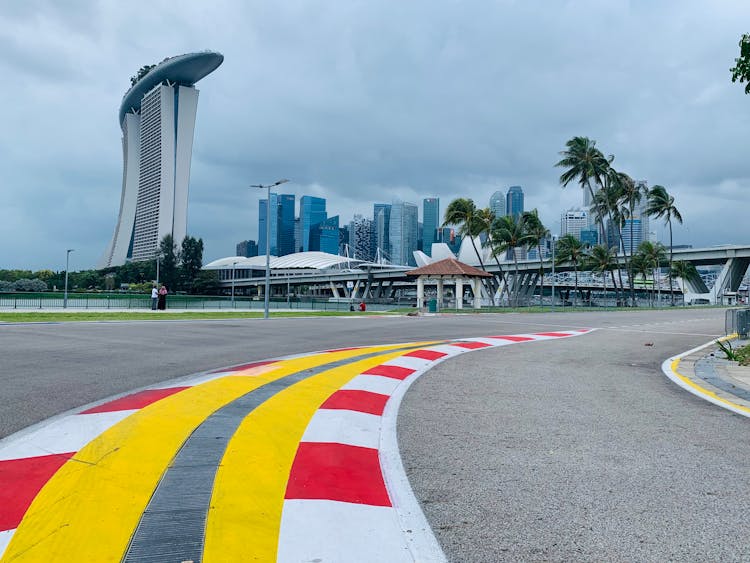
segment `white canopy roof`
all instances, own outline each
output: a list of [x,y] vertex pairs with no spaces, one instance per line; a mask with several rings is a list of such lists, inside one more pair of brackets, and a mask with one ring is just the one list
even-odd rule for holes
[[[357,267],[363,261],[317,251],[310,251],[286,255],[281,257],[270,256],[270,269],[325,269],[347,267]],[[238,256],[221,258],[203,266],[203,270],[212,270],[231,269],[234,263],[235,269],[250,268],[265,268],[266,255],[247,258]]]

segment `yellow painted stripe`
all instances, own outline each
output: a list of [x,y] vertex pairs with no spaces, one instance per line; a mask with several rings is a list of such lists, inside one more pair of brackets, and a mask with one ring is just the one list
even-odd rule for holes
[[208,515],[203,559],[204,563],[219,563],[227,561],[276,561],[281,517],[286,488],[292,464],[301,438],[314,413],[329,396],[354,377],[366,370],[405,353],[405,351],[364,360],[318,374],[280,392],[257,408],[246,417],[231,440],[216,476],[210,511]]
[[283,361],[270,365],[271,371],[257,375],[258,369],[249,370],[250,376],[226,376],[180,392],[146,407],[109,429],[87,445],[62,467],[37,495],[12,538],[2,561],[88,561],[93,562],[120,561],[127,547],[130,538],[162,474],[187,437],[213,412],[235,399],[266,383],[292,373],[327,363],[369,353],[368,349],[321,354]]
[[734,408],[750,413],[750,409],[744,406],[720,397],[715,393],[698,385],[684,375],[680,374],[678,370],[680,359],[678,358],[673,361],[671,365],[672,372],[682,381],[687,385],[702,394],[710,397],[720,402],[731,406]]

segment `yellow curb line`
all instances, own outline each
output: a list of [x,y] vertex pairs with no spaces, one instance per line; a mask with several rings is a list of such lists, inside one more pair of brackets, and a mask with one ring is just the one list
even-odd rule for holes
[[736,333],[724,337],[715,339],[703,345],[666,360],[662,365],[662,369],[666,376],[691,393],[712,403],[744,416],[750,417],[750,408],[718,396],[716,393],[700,386],[689,378],[679,373],[678,369],[682,358],[709,346],[717,342],[730,340],[738,337]]

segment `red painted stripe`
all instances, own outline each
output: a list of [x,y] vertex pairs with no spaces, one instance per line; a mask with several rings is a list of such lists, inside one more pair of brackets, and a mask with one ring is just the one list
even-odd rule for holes
[[331,395],[322,405],[320,409],[350,410],[367,413],[379,416],[383,414],[384,408],[390,396],[362,390],[339,390]]
[[332,353],[337,352],[341,352],[361,349],[361,347],[345,347],[347,348],[343,348],[326,350],[326,352]]
[[220,369],[209,372],[210,374],[245,370],[256,367],[271,364],[277,362],[274,360],[270,360],[268,361],[262,361],[244,364],[232,366],[228,368]]
[[571,335],[569,333],[553,332],[549,332],[545,333],[535,333],[540,336],[559,337],[566,337]]
[[499,335],[497,336],[491,336],[487,338],[502,339],[514,342],[521,342],[535,340],[531,337],[517,336]]
[[146,390],[129,395],[83,411],[78,414],[89,414],[127,410],[135,410],[140,409],[166,397],[167,397],[190,387],[175,387],[173,388]]
[[65,462],[76,453],[69,453],[19,459],[14,460],[0,461],[0,532],[17,528],[31,503],[41,489]]
[[486,343],[480,342],[457,342],[455,343],[451,343],[451,345],[468,349],[477,349],[486,347],[490,347],[491,345]]
[[285,499],[326,500],[389,507],[391,503],[384,482],[376,449],[333,443],[318,443],[300,442],[290,473]]
[[413,369],[385,364],[376,366],[365,371],[363,374],[368,375],[377,375],[403,380],[416,371]]
[[445,353],[432,350],[415,350],[403,355],[409,357],[414,357],[432,361],[444,357],[448,355]]

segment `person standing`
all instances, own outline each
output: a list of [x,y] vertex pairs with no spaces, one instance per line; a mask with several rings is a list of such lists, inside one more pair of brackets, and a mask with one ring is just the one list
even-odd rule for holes
[[166,310],[166,300],[168,292],[166,286],[162,284],[158,292],[158,306],[157,304],[159,310]]
[[155,283],[152,287],[151,292],[151,309],[156,311],[157,307],[159,294],[158,295],[158,290],[156,286],[156,284]]

